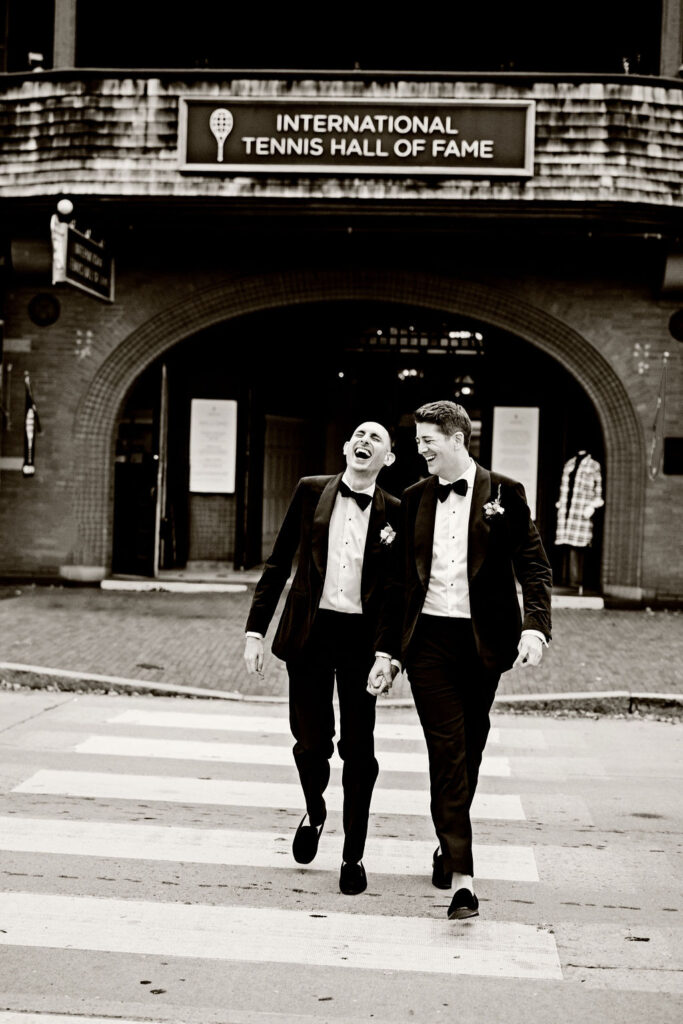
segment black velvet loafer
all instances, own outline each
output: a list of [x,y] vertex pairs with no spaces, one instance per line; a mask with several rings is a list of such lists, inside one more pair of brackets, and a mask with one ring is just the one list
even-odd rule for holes
[[297,863],[307,864],[313,861],[317,853],[319,841],[324,827],[324,820],[319,826],[305,825],[308,816],[304,815],[298,827],[293,840],[292,850],[294,858]]
[[432,884],[437,888],[447,890],[451,888],[452,884],[452,872],[448,872],[444,871],[443,862],[443,856],[438,847],[434,854],[433,859]]
[[362,893],[367,887],[367,877],[362,862],[354,863],[345,863],[343,862],[341,866],[339,885],[340,890],[343,894],[350,895],[356,895]]
[[457,890],[450,904],[447,915],[450,920],[459,919],[463,919],[478,916],[478,912],[479,903],[477,897],[467,889],[462,888]]

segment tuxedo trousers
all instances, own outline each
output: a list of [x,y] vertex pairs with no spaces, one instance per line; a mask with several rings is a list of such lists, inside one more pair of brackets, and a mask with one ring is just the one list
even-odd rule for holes
[[334,751],[335,719],[333,700],[335,677],[339,704],[339,732],[338,751],[343,763],[342,775],[344,844],[342,856],[345,862],[356,862],[362,859],[367,834],[371,797],[379,770],[374,751],[375,697],[366,691],[368,675],[374,661],[374,650],[370,630],[363,616],[322,610],[317,614],[310,636],[301,653],[288,662],[290,725],[295,741],[293,752],[306,802],[306,809],[312,824],[321,824],[327,815],[324,794],[330,778],[330,759]]
[[406,661],[406,668],[417,711],[425,736],[429,758],[431,814],[443,856],[444,870],[474,875],[470,810],[476,790],[480,765],[490,726],[489,716],[500,674],[484,667],[477,652],[470,619],[420,615]]

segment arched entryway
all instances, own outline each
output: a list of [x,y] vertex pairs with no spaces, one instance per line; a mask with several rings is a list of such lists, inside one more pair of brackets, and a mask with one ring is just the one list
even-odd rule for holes
[[449,278],[396,271],[300,271],[230,280],[199,292],[148,321],[118,346],[98,372],[80,410],[76,432],[78,465],[75,498],[79,539],[72,557],[74,565],[91,567],[92,573],[109,571],[112,543],[113,431],[121,401],[140,371],[188,336],[222,322],[262,311],[323,302],[384,303],[471,318],[512,334],[552,357],[578,381],[600,416],[610,485],[610,500],[606,509],[602,566],[603,589],[639,587],[645,457],[640,425],[625,390],[609,364],[584,338],[567,325],[508,293],[471,282],[454,281]]

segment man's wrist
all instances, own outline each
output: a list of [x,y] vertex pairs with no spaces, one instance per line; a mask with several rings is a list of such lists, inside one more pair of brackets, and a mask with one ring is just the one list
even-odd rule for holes
[[530,629],[522,630],[522,636],[533,636],[539,639],[545,647],[548,647],[548,641],[545,636],[540,630]]
[[247,631],[245,634],[245,638],[253,638],[257,639],[262,640],[264,639],[263,635],[255,632]]
[[376,658],[381,658],[389,660],[392,666],[395,666],[399,672],[402,671],[402,666],[401,662],[397,659],[393,658],[389,653],[383,652],[378,651],[374,653]]

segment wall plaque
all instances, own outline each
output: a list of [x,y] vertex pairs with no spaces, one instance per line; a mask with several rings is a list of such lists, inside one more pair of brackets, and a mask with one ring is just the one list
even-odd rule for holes
[[530,177],[533,173],[534,101],[418,100],[379,101],[368,99],[247,99],[224,96],[210,99],[181,96],[179,112],[179,164],[182,171],[230,174],[264,172],[277,173],[428,175],[479,177]]
[[515,479],[524,486],[532,518],[536,518],[539,426],[539,407],[494,407],[491,467],[494,471]]
[[235,489],[237,401],[228,400],[214,400],[193,398],[191,402],[190,443],[190,478],[189,491],[195,493],[234,493]]

